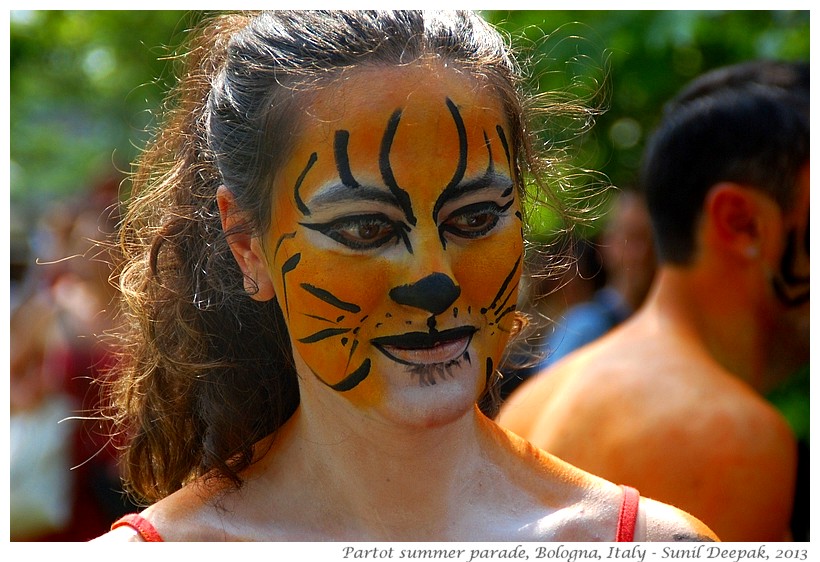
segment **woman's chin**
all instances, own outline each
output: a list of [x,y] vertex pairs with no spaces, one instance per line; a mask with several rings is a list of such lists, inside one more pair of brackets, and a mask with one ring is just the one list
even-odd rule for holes
[[388,383],[383,399],[375,408],[383,417],[407,426],[426,428],[445,425],[463,417],[467,412],[472,411],[483,385],[477,384],[476,374],[463,372],[445,377],[436,377],[428,372],[425,378],[417,379],[415,383],[397,386]]

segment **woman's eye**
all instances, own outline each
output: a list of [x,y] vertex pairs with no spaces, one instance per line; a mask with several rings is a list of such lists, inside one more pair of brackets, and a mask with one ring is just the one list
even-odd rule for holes
[[379,247],[398,236],[396,225],[392,221],[381,215],[364,215],[360,216],[344,217],[327,223],[315,224],[309,224],[303,223],[303,226],[320,232],[334,240],[352,249],[370,249]]
[[497,224],[504,211],[510,204],[501,207],[494,202],[483,202],[466,206],[452,213],[440,226],[440,230],[451,233],[464,238],[478,238],[490,232]]
[[498,219],[497,215],[487,212],[483,213],[476,213],[462,216],[454,220],[452,224],[466,231],[479,231],[495,223]]
[[391,225],[380,222],[372,221],[374,222],[367,222],[353,223],[339,227],[334,230],[340,237],[350,242],[367,243],[372,243],[376,241],[381,241],[386,239],[392,237],[393,230]]

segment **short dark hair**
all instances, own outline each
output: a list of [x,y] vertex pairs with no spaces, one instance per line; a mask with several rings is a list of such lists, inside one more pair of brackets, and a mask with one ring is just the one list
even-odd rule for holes
[[791,207],[799,171],[809,159],[809,72],[808,64],[775,61],[754,61],[721,68],[707,73],[692,82],[667,104],[660,124],[647,146],[641,177],[651,216],[660,263],[683,265],[691,263],[696,251],[695,233],[706,196],[711,187],[722,181],[737,182],[766,193],[785,211]]

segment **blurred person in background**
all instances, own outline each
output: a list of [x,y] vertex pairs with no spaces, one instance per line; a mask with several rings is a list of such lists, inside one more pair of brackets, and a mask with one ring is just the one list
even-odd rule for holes
[[[522,382],[571,352],[597,339],[629,317],[643,302],[651,285],[656,268],[650,219],[644,198],[636,190],[617,190],[604,216],[605,223],[602,232],[586,237],[568,236],[565,242],[571,259],[563,266],[563,275],[533,276],[529,290],[534,297],[530,316],[541,318],[540,326],[550,326],[541,334],[532,334],[516,349],[517,359],[505,373],[501,386],[501,397],[505,401]],[[545,265],[545,270],[555,265]]]
[[12,540],[43,541],[86,541],[106,530],[112,517],[126,512],[131,507],[123,493],[107,428],[100,427],[98,420],[85,419],[99,408],[99,387],[93,380],[103,379],[114,358],[102,339],[112,325],[112,302],[116,292],[109,280],[111,258],[103,249],[116,221],[116,181],[103,182],[90,193],[56,202],[40,216],[29,250],[10,323],[11,423],[11,492],[10,531]]
[[[587,264],[586,271],[579,270],[578,275],[584,278],[601,280],[601,284],[589,298],[571,306],[562,314],[552,333],[546,340],[542,348],[544,361],[538,366],[542,368],[554,363],[562,357],[600,337],[629,317],[642,303],[648,292],[655,273],[655,262],[651,224],[645,202],[640,194],[635,191],[623,190],[616,194],[599,239],[587,242],[583,246],[584,255],[578,259],[600,264],[600,269],[595,270]],[[585,254],[600,254],[600,258],[596,259]]]
[[500,396],[503,402],[525,380],[542,369],[547,356],[548,339],[555,335],[557,319],[563,318],[566,312],[591,301],[595,295],[606,283],[600,254],[593,239],[570,232],[562,232],[549,244],[555,251],[549,255],[539,252],[529,257],[527,265],[528,273],[522,281],[522,298],[518,300],[522,311],[531,319],[526,333],[513,342],[510,360],[506,361],[500,386]]
[[653,498],[678,505],[702,519],[725,541],[806,540],[792,529],[807,528],[793,514],[794,496],[809,495],[796,481],[798,460],[794,433],[782,414],[763,397],[792,372],[808,362],[809,254],[809,65],[758,61],[715,70],[697,79],[668,104],[662,121],[647,149],[643,177],[658,253],[659,270],[647,300],[638,312],[605,336],[570,355],[522,385],[502,407],[498,422],[560,458],[605,478],[634,485]]

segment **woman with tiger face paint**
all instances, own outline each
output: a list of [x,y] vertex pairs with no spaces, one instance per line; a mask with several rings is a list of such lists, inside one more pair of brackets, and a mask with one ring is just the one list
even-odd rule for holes
[[[272,228],[264,236],[251,240],[236,235],[231,244],[239,265],[258,289],[252,298],[278,300],[293,343],[297,372],[311,374],[301,379],[301,396],[314,392],[354,404],[364,412],[381,413],[423,427],[461,416],[473,403],[496,368],[514,323],[522,256],[522,220],[509,151],[507,118],[492,90],[475,79],[431,61],[400,69],[357,69],[317,94],[299,125],[288,161],[273,181]],[[228,232],[242,214],[232,214],[234,203],[228,187],[217,193]],[[391,84],[391,89],[368,92],[378,79]]]
[[124,333],[126,348],[114,392],[117,420],[128,440],[125,452],[126,482],[150,507],[119,522],[101,540],[486,540],[715,540],[710,530],[683,512],[576,469],[498,427],[491,419],[493,383],[508,343],[523,321],[516,308],[524,255],[523,174],[541,173],[528,141],[517,68],[501,36],[473,13],[373,12],[272,12],[221,16],[206,23],[192,47],[178,92],[177,109],[142,160],[121,238],[127,259],[119,279],[131,322]]

